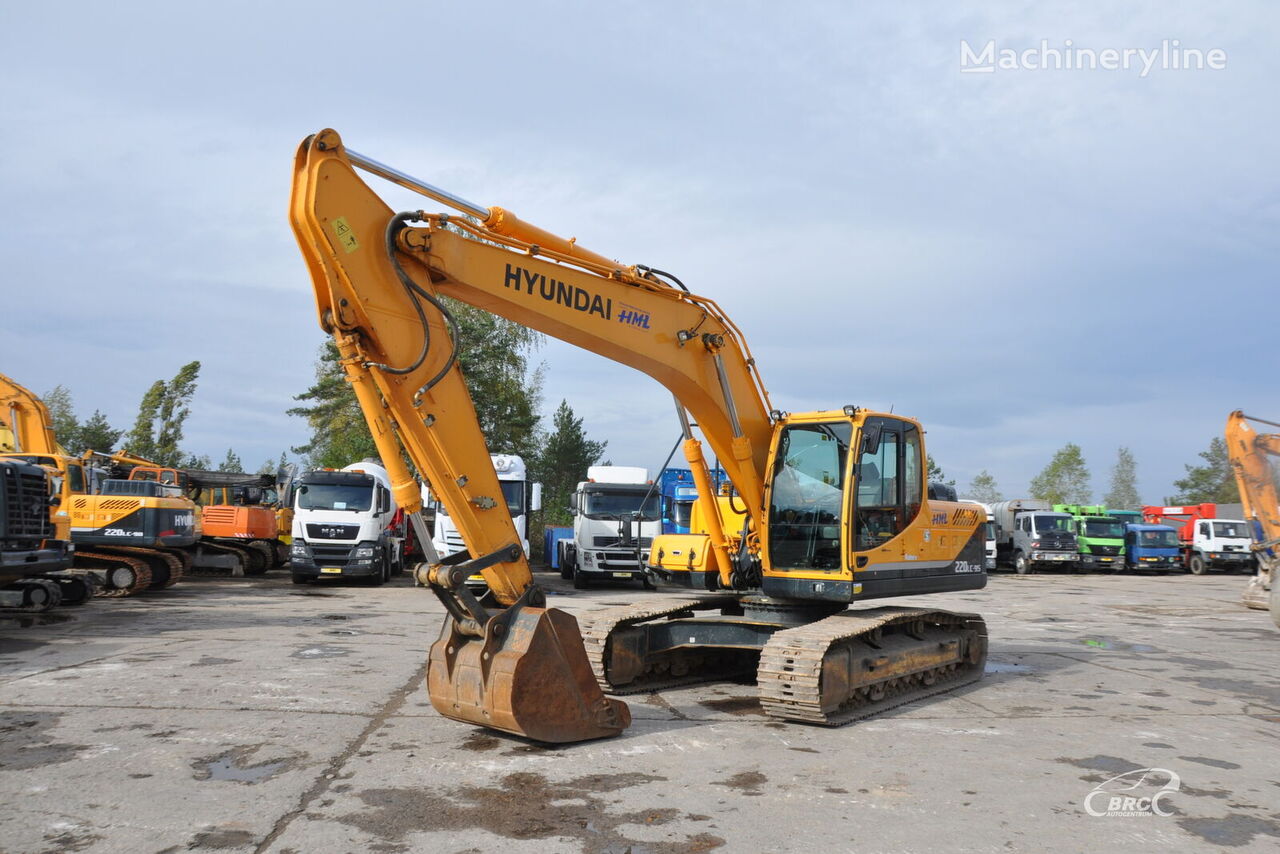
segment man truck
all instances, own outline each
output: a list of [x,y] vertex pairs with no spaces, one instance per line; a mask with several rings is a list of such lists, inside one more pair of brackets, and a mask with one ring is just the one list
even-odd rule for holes
[[1086,570],[1101,569],[1122,570],[1125,565],[1125,523],[1109,515],[1105,505],[1056,504],[1053,509],[1057,512],[1069,514],[1072,518],[1071,529],[1076,536],[1079,554],[1079,567]]
[[397,509],[385,468],[372,459],[346,466],[341,471],[317,470],[303,474],[295,490],[295,505],[290,552],[290,567],[294,584],[303,584],[319,578],[358,578],[379,586],[404,570],[403,531],[392,523]]

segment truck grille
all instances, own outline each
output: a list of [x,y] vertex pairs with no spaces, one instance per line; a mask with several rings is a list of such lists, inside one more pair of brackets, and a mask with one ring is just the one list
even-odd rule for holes
[[1092,553],[1098,555],[1119,555],[1121,552],[1121,547],[1117,546],[1093,545],[1090,548]]
[[345,567],[350,560],[352,547],[343,545],[322,545],[310,544],[315,563],[321,566],[332,566]]
[[50,517],[48,487],[43,469],[20,464],[2,465],[3,476],[0,480],[0,510],[2,510],[3,532],[6,538],[41,539],[53,537],[54,533]]
[[[598,548],[617,547],[621,547],[632,548],[635,544],[634,538],[631,543],[624,544],[622,538],[616,535],[614,536],[596,536],[593,540],[593,545]],[[652,544],[652,537],[641,537],[639,539],[641,548],[649,548]]]
[[359,525],[327,524],[307,523],[306,528],[308,541],[315,540],[354,540],[359,534]]

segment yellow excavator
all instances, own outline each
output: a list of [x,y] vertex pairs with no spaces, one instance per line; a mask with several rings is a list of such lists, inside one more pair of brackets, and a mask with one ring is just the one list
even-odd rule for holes
[[1251,426],[1250,421],[1280,428],[1280,423],[1249,416],[1238,410],[1229,415],[1225,430],[1228,457],[1239,489],[1245,519],[1249,524],[1258,571],[1250,580],[1243,598],[1248,607],[1269,611],[1276,626],[1280,629],[1280,586],[1277,582],[1277,571],[1280,567],[1280,499],[1276,484],[1277,472],[1272,466],[1272,458],[1280,458],[1280,433],[1259,433]]
[[[191,562],[182,550],[199,539],[199,522],[194,503],[163,481],[165,475],[157,475],[152,481],[105,479],[97,495],[93,487],[94,463],[104,456],[89,451],[83,458],[71,455],[59,444],[48,409],[36,395],[6,376],[0,374],[0,408],[12,434],[12,451],[0,455],[43,467],[55,481],[58,499],[51,511],[58,540],[69,540],[76,546],[69,574],[78,578],[63,591],[63,603],[82,595],[76,585],[89,585],[95,595],[110,597],[130,596],[151,589],[164,589],[178,582]],[[132,465],[150,462],[123,455],[110,455],[110,461]],[[166,469],[172,481],[179,473]]]
[[[848,405],[824,412],[790,413],[774,410],[741,333],[713,300],[692,293],[674,276],[643,265],[626,266],[521,220],[502,208],[480,206],[347,148],[333,129],[305,139],[296,153],[289,217],[313,280],[320,327],[332,336],[393,485],[427,553],[415,576],[438,597],[449,615],[428,656],[428,688],[433,706],[446,717],[547,742],[568,742],[617,735],[631,722],[626,703],[606,696],[754,673],[764,711],[782,719],[836,725],[981,678],[987,651],[986,626],[979,616],[920,607],[849,609],[850,603],[895,596],[970,590],[985,587],[983,520],[971,505],[928,498],[923,429],[911,419]],[[654,539],[649,569],[700,594],[670,605],[622,608],[585,616],[582,630],[570,614],[547,606],[519,543],[456,357],[458,329],[442,297],[454,298],[635,368],[673,392],[706,531]],[[447,508],[468,548],[443,560],[429,547],[418,483],[403,460],[402,449]],[[462,213],[393,212],[355,170],[388,180]],[[722,514],[692,422],[696,423],[734,485],[735,514]],[[489,611],[466,589],[465,580],[479,571],[501,609]],[[819,368],[840,377],[842,365]]]

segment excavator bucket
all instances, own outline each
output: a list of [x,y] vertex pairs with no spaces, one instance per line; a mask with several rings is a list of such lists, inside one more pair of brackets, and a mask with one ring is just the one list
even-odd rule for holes
[[549,743],[573,742],[615,736],[630,725],[630,712],[625,702],[605,697],[591,671],[577,622],[572,615],[562,610],[516,605],[486,622],[483,639],[462,633],[452,618],[447,618],[439,640],[431,647],[428,668],[428,690],[434,708],[446,717]]

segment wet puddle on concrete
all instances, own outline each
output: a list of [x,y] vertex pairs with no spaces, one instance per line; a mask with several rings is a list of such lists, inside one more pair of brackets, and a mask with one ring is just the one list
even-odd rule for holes
[[1143,653],[1158,652],[1157,648],[1149,645],[1132,643],[1105,638],[1081,638],[1080,642],[1089,648],[1119,651]]
[[303,648],[292,653],[290,657],[302,659],[313,659],[339,657],[345,656],[350,654],[349,650],[345,648],[325,645],[317,645]]
[[259,783],[272,777],[292,764],[291,759],[276,759],[254,764],[247,763],[248,756],[256,751],[256,747],[241,747],[216,756],[197,760],[192,763],[196,778],[203,781],[230,781],[249,784]]

